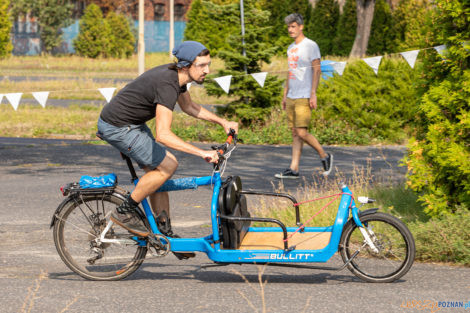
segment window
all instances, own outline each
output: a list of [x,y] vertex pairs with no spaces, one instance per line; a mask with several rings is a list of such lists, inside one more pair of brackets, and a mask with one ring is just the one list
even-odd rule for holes
[[163,3],[156,3],[154,9],[154,19],[157,20],[164,20],[165,10],[165,4]]

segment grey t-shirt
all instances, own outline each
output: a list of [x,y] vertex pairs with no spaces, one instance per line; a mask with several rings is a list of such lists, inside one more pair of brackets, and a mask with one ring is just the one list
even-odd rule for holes
[[119,127],[130,125],[140,125],[155,117],[157,104],[163,105],[171,110],[175,107],[177,99],[180,94],[187,91],[186,85],[180,87],[179,83],[177,70],[169,69],[169,64],[165,64],[151,69],[145,72],[137,78],[125,86],[117,95],[113,97],[109,103],[104,106],[100,116],[102,120],[112,125]]
[[289,87],[287,97],[292,99],[305,98],[310,98],[312,83],[312,61],[316,59],[320,59],[321,57],[320,51],[318,45],[313,41],[305,37],[299,44],[292,43],[287,49],[289,73],[288,81]]

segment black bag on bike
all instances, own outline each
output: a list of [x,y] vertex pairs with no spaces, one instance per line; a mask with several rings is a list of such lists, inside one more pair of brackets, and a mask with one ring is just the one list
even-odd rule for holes
[[241,221],[229,218],[245,217],[249,219],[250,215],[247,209],[247,201],[245,195],[241,194],[242,188],[241,180],[239,176],[229,176],[221,186],[218,199],[219,212],[221,219],[221,223],[220,227],[221,233],[221,240],[224,248],[229,249],[238,249],[251,223],[250,221]]

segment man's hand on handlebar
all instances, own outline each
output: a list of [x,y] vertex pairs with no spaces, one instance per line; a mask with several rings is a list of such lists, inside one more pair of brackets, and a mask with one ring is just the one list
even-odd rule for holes
[[234,129],[236,134],[237,132],[238,134],[238,124],[237,122],[227,121],[223,125],[226,134],[228,134],[232,128],[233,129]]
[[202,156],[202,158],[206,161],[210,163],[217,163],[219,159],[219,157],[216,151],[209,150],[209,151],[204,150]]

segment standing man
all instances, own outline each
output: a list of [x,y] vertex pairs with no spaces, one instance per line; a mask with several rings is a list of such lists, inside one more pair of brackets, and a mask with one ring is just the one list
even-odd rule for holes
[[[177,63],[163,65],[150,69],[128,84],[103,108],[98,123],[98,135],[121,152],[137,162],[140,167],[146,172],[141,178],[133,191],[128,197],[111,215],[111,220],[131,232],[143,236],[148,235],[148,231],[136,216],[135,209],[141,201],[148,196],[152,207],[157,217],[157,223],[163,224],[167,231],[162,231],[166,236],[177,237],[171,230],[169,215],[169,198],[167,192],[154,193],[162,184],[172,176],[178,166],[178,162],[173,154],[166,150],[164,146],[198,156],[207,161],[214,163],[218,161],[218,156],[216,151],[200,149],[182,140],[171,131],[172,115],[177,101],[183,112],[193,117],[221,125],[227,133],[232,129],[238,132],[238,124],[219,117],[193,102],[187,90],[186,85],[191,82],[203,83],[211,65],[210,53],[202,43],[191,41],[186,41],[173,50],[173,54],[177,59]],[[156,141],[145,123],[153,117],[156,121]],[[176,255],[181,258],[181,253]]]
[[311,110],[317,109],[317,100],[316,93],[321,73],[320,52],[318,45],[313,41],[305,37],[303,33],[303,17],[296,13],[288,15],[285,19],[286,25],[287,23],[289,36],[295,40],[287,49],[289,71],[282,101],[282,107],[286,111],[288,118],[288,125],[292,132],[293,141],[292,150],[292,158],[290,166],[282,172],[274,175],[277,178],[298,179],[299,175],[299,163],[304,141],[316,150],[320,157],[324,170],[323,175],[326,176],[330,174],[333,164],[333,155],[325,152],[319,142],[312,134],[308,133],[308,129],[311,117]]

